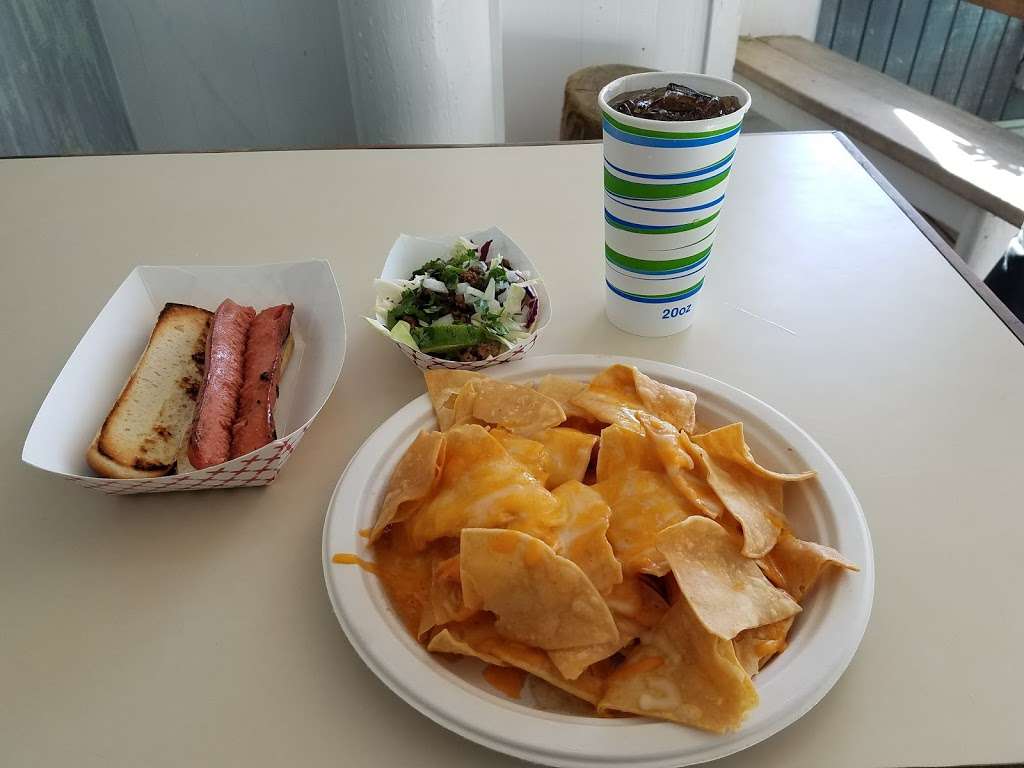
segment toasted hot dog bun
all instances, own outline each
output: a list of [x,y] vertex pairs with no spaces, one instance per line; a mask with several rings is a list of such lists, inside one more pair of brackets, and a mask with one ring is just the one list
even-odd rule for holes
[[87,463],[99,476],[118,479],[136,479],[163,476],[174,469],[177,456],[185,440],[196,408],[196,400],[203,377],[203,360],[212,313],[193,306],[168,303],[162,310],[152,331],[147,346],[115,403],[86,452]]

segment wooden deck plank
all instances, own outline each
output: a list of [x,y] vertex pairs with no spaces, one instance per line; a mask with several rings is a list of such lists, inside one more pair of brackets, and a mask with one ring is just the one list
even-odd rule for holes
[[790,102],[1010,223],[1020,224],[1024,216],[1024,138],[1000,128],[806,40],[794,37],[742,38],[737,51],[736,72]]

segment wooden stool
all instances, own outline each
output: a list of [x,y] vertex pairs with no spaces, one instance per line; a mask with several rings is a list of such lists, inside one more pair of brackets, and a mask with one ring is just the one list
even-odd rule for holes
[[560,131],[560,140],[602,139],[602,121],[597,99],[598,92],[607,84],[620,77],[630,74],[653,71],[648,68],[619,64],[610,64],[587,67],[579,70],[570,75],[566,81]]

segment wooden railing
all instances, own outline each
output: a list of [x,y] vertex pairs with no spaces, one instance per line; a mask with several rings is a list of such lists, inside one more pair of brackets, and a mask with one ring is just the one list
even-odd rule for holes
[[832,0],[822,0],[816,37],[818,43],[915,88],[991,121],[1024,118],[1024,92],[1015,82],[1024,48],[1024,0]]
[[1017,18],[1024,19],[1024,0],[968,0],[973,4],[1001,13],[1008,16]]

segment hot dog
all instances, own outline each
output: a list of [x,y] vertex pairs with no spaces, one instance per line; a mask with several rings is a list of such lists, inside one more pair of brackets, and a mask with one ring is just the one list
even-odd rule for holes
[[250,328],[256,316],[254,308],[237,304],[226,298],[215,312],[207,339],[205,358],[206,369],[199,396],[188,448],[188,460],[194,468],[201,469],[228,461],[230,457],[232,426],[236,417],[239,393],[242,387],[244,356]]
[[272,307],[261,311],[250,324],[245,351],[242,383],[238,398],[238,406],[232,427],[230,458],[236,458],[266,445],[277,438],[274,416],[280,378],[284,362],[286,342],[289,338],[294,305],[289,304]]

